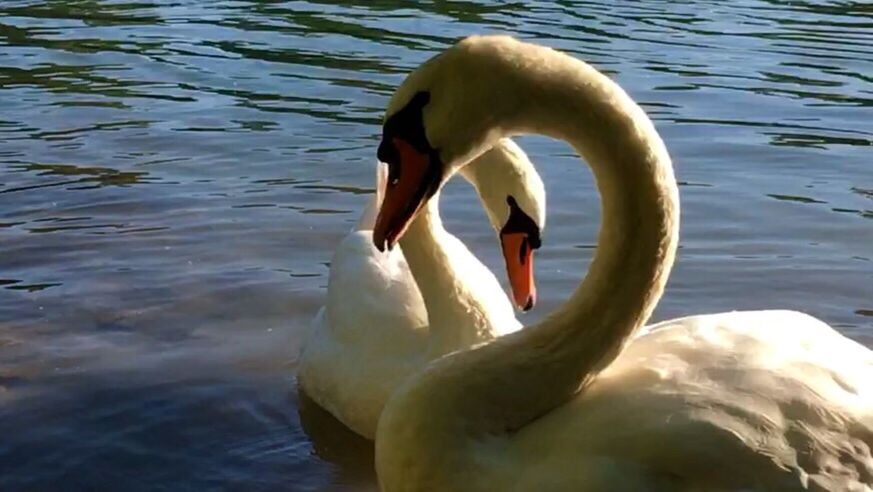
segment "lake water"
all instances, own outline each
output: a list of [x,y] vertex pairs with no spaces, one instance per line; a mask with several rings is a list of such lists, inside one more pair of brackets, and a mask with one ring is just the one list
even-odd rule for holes
[[[404,74],[464,34],[509,33],[571,52],[610,74],[648,111],[669,147],[681,181],[683,224],[680,258],[655,319],[725,310],[782,307],[811,312],[862,343],[873,344],[873,8],[864,2],[748,1],[724,2],[379,2],[109,1],[44,2],[3,0],[0,14],[0,490],[354,490],[375,488],[371,446],[347,432],[298,394],[295,382],[296,355],[303,331],[323,300],[332,248],[352,225],[371,191],[382,109]],[[598,220],[598,196],[567,144],[529,136],[520,141],[544,175],[549,195],[548,223],[537,267],[541,303],[524,321],[534,321],[566,299],[591,257]],[[447,224],[503,278],[497,243],[468,186],[457,182],[443,197]]]

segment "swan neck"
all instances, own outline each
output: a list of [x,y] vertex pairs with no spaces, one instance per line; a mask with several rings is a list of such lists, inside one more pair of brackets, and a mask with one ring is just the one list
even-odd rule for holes
[[542,114],[543,106],[538,104],[532,120],[543,132],[568,141],[591,168],[601,199],[601,226],[598,236],[598,247],[586,276],[565,305],[545,321],[534,333],[563,347],[555,352],[569,352],[571,357],[580,360],[577,377],[583,384],[614,360],[627,340],[648,320],[663,292],[673,263],[678,242],[679,198],[671,161],[664,144],[648,117],[619,87],[592,69],[590,85],[581,87],[576,84],[561,86],[555,92],[558,98],[575,102]]
[[[510,131],[543,133],[569,142],[591,168],[602,202],[598,247],[586,276],[565,304],[540,324],[494,347],[493,365],[507,371],[517,371],[518,387],[493,400],[519,410],[503,414],[502,428],[518,428],[567,401],[588,384],[619,355],[625,344],[649,318],[663,292],[673,262],[678,240],[678,192],[669,155],[652,122],[620,87],[587,65],[580,63],[552,76],[553,84],[550,91],[518,113],[529,117],[506,122]],[[519,369],[518,357],[532,362],[530,367]],[[537,94],[533,86],[528,93]],[[526,395],[521,401],[515,395]]]
[[[591,168],[602,200],[598,248],[585,278],[564,305],[541,322],[468,351],[456,352],[433,362],[396,393],[381,416],[376,442],[376,458],[380,481],[386,490],[402,489],[407,483],[426,484],[433,490],[489,490],[490,479],[499,477],[506,469],[495,468],[512,435],[582,392],[620,353],[625,344],[648,319],[662,293],[672,266],[678,241],[679,199],[670,157],[650,120],[620,87],[583,62],[541,47],[512,48],[515,41],[499,40],[490,43],[504,49],[489,52],[496,61],[482,77],[492,77],[482,87],[502,87],[498,97],[471,108],[473,122],[487,121],[487,129],[471,127],[486,149],[493,139],[516,134],[538,133],[568,141]],[[483,477],[478,484],[456,482],[456,477]],[[477,147],[457,145],[459,160]],[[475,51],[475,39],[469,42]]]
[[[589,66],[579,62],[556,68],[528,68],[552,73],[535,73],[516,86],[517,93],[536,96],[511,99],[523,102],[494,123],[496,137],[528,133],[543,134],[568,141],[591,168],[602,200],[602,212],[597,251],[584,279],[565,304],[539,324],[500,338],[479,348],[440,359],[421,378],[409,396],[412,407],[425,408],[437,405],[445,411],[422,414],[422,426],[459,438],[448,447],[462,447],[469,437],[507,433],[518,429],[574,397],[619,355],[625,344],[649,318],[664,289],[673,261],[678,240],[678,192],[668,152],[650,120],[622,89]],[[427,405],[417,407],[415,401],[427,400]],[[434,413],[440,413],[440,422],[434,422]],[[438,445],[428,452],[440,454]]]
[[399,244],[409,265],[412,274],[421,292],[428,311],[437,309],[433,302],[440,297],[445,297],[444,293],[438,290],[438,282],[442,264],[447,263],[447,258],[442,249],[439,238],[445,233],[439,213],[438,206],[440,197],[438,192],[427,203],[410,225],[406,234],[400,239]]
[[428,315],[429,336],[426,357],[432,359],[457,349],[469,347],[477,341],[478,328],[469,326],[469,308],[475,301],[469,296],[460,277],[464,272],[459,271],[452,256],[458,255],[449,249],[455,238],[448,233],[443,226],[438,207],[439,192],[428,201],[399,242],[413,277],[422,295]]

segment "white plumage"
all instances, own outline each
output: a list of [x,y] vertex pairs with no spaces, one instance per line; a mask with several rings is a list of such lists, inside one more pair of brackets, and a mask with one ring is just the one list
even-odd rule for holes
[[[437,199],[433,200],[398,248],[381,254],[373,245],[372,230],[385,178],[383,165],[377,174],[377,194],[368,206],[355,230],[345,237],[335,251],[330,268],[327,303],[318,313],[303,345],[298,372],[298,383],[313,400],[358,434],[372,439],[384,404],[397,386],[432,359],[455,350],[466,348],[520,328],[511,303],[493,273],[472,254],[460,240],[443,228],[438,214]],[[476,188],[495,228],[499,228],[508,215],[506,196],[511,195],[542,225],[546,211],[543,184],[524,152],[509,139],[505,139],[471,165],[465,176]],[[418,275],[426,287],[419,289],[403,251],[413,252]],[[478,182],[475,170],[483,165],[492,171],[487,182]]]
[[772,491],[781,490],[870,491],[873,486],[873,353],[815,318],[792,311],[735,312],[687,317],[644,327],[664,289],[678,245],[679,196],[670,158],[651,121],[620,87],[585,63],[553,50],[503,37],[470,37],[425,63],[403,82],[388,108],[389,117],[418,92],[431,94],[422,119],[429,145],[440,150],[440,161],[455,171],[501,136],[536,132],[568,141],[592,168],[602,200],[602,222],[597,251],[583,282],[562,307],[540,323],[482,345],[436,359],[397,390],[383,411],[376,437],[376,460],[380,486],[387,491]]

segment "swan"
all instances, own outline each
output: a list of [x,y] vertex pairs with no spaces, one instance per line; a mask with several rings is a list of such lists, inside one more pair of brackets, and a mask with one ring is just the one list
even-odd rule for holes
[[[592,169],[603,204],[597,252],[582,283],[563,306],[539,323],[474,348],[440,357],[406,380],[386,404],[376,434],[376,468],[381,488],[386,491],[453,491],[788,490],[869,491],[873,485],[873,352],[812,317],[791,311],[763,311],[708,314],[667,321],[643,328],[663,292],[678,246],[679,194],[668,151],[648,117],[618,85],[585,63],[560,52],[507,37],[467,37],[413,71],[398,88],[387,109],[379,155],[400,178],[388,184],[372,238],[379,250],[393,244],[432,190],[498,138],[536,132],[568,141]],[[391,151],[399,141],[414,148]]]
[[[468,250],[460,240],[442,228],[435,195],[415,221],[397,249],[384,256],[372,245],[372,229],[380,199],[378,191],[353,231],[344,238],[333,255],[329,275],[327,304],[316,316],[299,355],[298,385],[310,398],[352,430],[372,440],[384,403],[403,379],[434,358],[521,328],[507,297],[493,273]],[[509,139],[503,139],[469,166],[463,174],[476,189],[493,226],[498,229],[516,305],[526,310],[532,308],[536,294],[533,282],[533,249],[538,248],[545,219],[545,191],[540,177],[522,149]],[[383,189],[387,178],[384,165],[377,165],[377,189]],[[481,169],[489,170],[485,181]]]

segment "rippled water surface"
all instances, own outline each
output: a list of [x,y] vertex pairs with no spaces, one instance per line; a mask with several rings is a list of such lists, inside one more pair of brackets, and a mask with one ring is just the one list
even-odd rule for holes
[[[868,345],[873,338],[873,10],[865,2],[475,2],[27,1],[3,0],[0,11],[0,490],[178,489],[351,490],[374,488],[371,446],[354,438],[297,393],[294,376],[301,334],[323,299],[331,252],[371,192],[381,110],[404,74],[463,34],[506,32],[571,52],[612,75],[649,112],[670,148],[682,184],[683,236],[679,262],[655,318],[733,309],[780,307],[803,309]],[[563,301],[578,280],[592,253],[598,219],[597,194],[566,145],[539,137],[520,140],[545,177],[549,196],[549,222],[538,266],[541,302],[533,321]],[[453,183],[442,204],[448,224],[491,266],[501,267],[495,240],[466,185]]]

